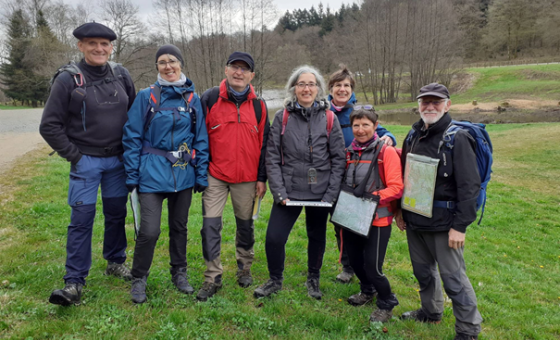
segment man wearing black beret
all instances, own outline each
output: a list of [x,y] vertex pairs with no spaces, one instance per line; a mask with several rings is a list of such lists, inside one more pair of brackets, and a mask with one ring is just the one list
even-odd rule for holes
[[93,228],[99,185],[101,189],[105,225],[103,249],[103,257],[108,262],[105,274],[127,279],[131,278],[129,269],[125,266],[127,241],[125,231],[126,204],[128,193],[125,183],[126,177],[122,160],[122,131],[127,118],[127,112],[136,97],[135,87],[127,70],[119,64],[108,62],[114,46],[110,43],[118,37],[111,29],[101,24],[93,22],[84,24],[74,30],[73,35],[79,40],[77,44],[83,55],[82,61],[63,66],[55,76],[49,97],[45,106],[40,126],[40,133],[48,144],[61,156],[71,163],[68,196],[68,203],[72,210],[67,234],[65,287],[53,291],[49,299],[51,303],[65,306],[80,303],[82,290],[91,265],[91,248]]

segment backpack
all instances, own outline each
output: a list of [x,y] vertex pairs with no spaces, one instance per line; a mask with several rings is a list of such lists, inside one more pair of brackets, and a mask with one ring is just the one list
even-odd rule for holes
[[[467,121],[459,121],[453,120],[444,133],[442,139],[440,146],[445,146],[453,155],[454,142],[457,131],[464,130],[468,132],[475,141],[476,145],[475,151],[478,170],[481,181],[481,185],[476,204],[476,210],[482,209],[478,225],[480,225],[484,212],[486,200],[487,188],[489,182],[491,178],[493,158],[493,147],[488,133],[485,129],[485,124],[479,123],[474,123]],[[415,134],[415,130],[411,130],[405,142],[410,145]]]
[[[154,118],[155,112],[162,110],[177,110],[177,108],[160,108],[161,92],[161,87],[155,85],[150,85],[150,94],[146,111],[143,117],[144,123],[144,131],[147,131],[152,120]],[[196,136],[196,112],[194,112],[190,106],[194,93],[192,92],[186,92],[182,94],[186,104],[185,112],[189,112],[191,117],[191,133]]]
[[125,89],[124,79],[118,66],[121,66],[121,64],[109,61],[110,69],[112,74],[112,78],[106,78],[87,83],[83,73],[76,62],[70,61],[69,63],[59,68],[49,81],[49,92],[57,77],[64,72],[68,72],[74,80],[76,87],[71,93],[71,98],[68,107],[69,112],[76,113],[82,114],[83,128],[86,132],[85,120],[86,108],[86,101],[85,101],[87,94],[86,87],[94,86],[116,81],[120,82]]
[[[327,109],[326,111],[327,125],[327,138],[330,138],[330,134],[331,134],[334,122],[334,112],[331,110]],[[283,112],[282,122],[281,139],[280,144],[282,148],[282,139],[285,132],[286,126],[290,115],[289,111],[285,108]],[[282,165],[284,165],[283,152],[283,150],[281,150]]]
[[[219,86],[214,86],[210,91],[207,106],[207,112],[203,113],[207,115],[210,111],[212,107],[217,101],[219,98]],[[254,109],[257,122],[257,125],[259,125],[261,121],[262,117],[262,102],[263,104],[262,98],[258,97],[254,99],[253,100],[253,107]],[[265,105],[266,107],[266,102]]]

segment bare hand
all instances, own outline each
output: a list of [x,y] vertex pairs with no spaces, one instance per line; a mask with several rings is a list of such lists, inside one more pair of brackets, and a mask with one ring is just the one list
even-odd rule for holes
[[256,195],[261,199],[263,198],[265,194],[267,189],[266,188],[266,183],[264,182],[258,181],[256,184]]
[[286,203],[290,201],[290,199],[286,199],[281,202],[282,205],[286,205]]
[[406,230],[406,223],[403,218],[402,215],[402,211],[399,209],[395,215],[395,220],[398,228],[402,231]]
[[450,229],[449,232],[449,247],[455,249],[463,248],[464,247],[465,239],[465,233],[462,233],[454,229]]
[[383,143],[388,146],[393,146],[393,140],[388,136],[387,135],[380,137],[380,140],[385,142]]

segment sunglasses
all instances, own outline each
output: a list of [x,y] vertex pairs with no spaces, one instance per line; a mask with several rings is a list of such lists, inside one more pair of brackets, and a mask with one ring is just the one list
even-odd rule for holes
[[374,109],[373,105],[356,105],[352,108],[354,108],[354,110],[359,110],[361,109],[374,111]]

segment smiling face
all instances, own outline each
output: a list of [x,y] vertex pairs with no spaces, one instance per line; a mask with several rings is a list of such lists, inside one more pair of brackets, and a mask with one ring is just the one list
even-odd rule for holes
[[312,106],[316,98],[318,93],[317,82],[316,78],[313,74],[309,73],[302,73],[298,78],[295,88],[295,92],[297,99],[298,103],[302,106],[307,108]]
[[158,58],[157,63],[158,71],[161,77],[165,80],[169,82],[175,82],[181,79],[181,64],[179,60],[175,56],[167,54],[163,54]]
[[334,84],[330,90],[330,93],[332,97],[332,101],[334,105],[339,106],[345,106],[348,102],[353,92],[350,79],[347,78],[342,81],[336,82]]
[[427,127],[434,124],[440,120],[447,111],[448,113],[451,103],[451,99],[443,99],[438,97],[432,96],[426,96],[419,99],[418,102],[420,115],[424,123]]
[[377,127],[378,123],[373,123],[370,119],[363,117],[365,118],[357,118],[353,120],[352,125],[352,129],[355,139],[360,143],[364,143],[370,140],[373,136]]
[[102,66],[106,64],[112,51],[113,46],[109,39],[101,38],[84,38],[78,41],[78,47],[80,51],[84,54],[84,58],[86,63],[92,66]]
[[252,80],[255,74],[250,69],[249,65],[242,61],[235,61],[225,67],[225,73],[228,83],[235,91],[242,92],[245,90]]

